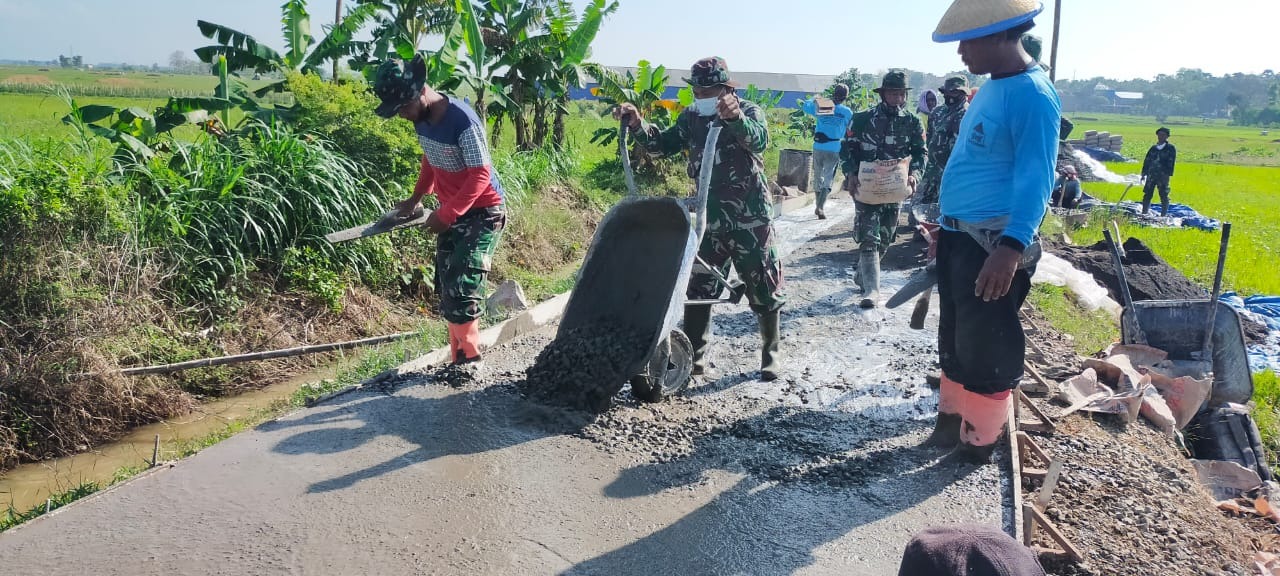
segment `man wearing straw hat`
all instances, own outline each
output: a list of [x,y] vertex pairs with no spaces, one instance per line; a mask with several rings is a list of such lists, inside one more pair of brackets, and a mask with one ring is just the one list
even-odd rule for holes
[[[873,91],[881,97],[881,103],[872,109],[855,114],[841,152],[846,188],[855,199],[855,237],[859,244],[859,262],[854,281],[862,288],[861,308],[873,308],[878,298],[880,262],[893,240],[898,222],[899,203],[913,192],[921,176],[926,154],[923,130],[919,118],[905,108],[909,87],[905,73],[892,70],[883,77],[881,86]],[[880,180],[876,165],[887,164],[906,164],[906,181],[900,181],[903,193],[897,197],[891,195],[872,197],[860,182],[871,172]]]
[[939,347],[942,376],[939,393],[939,416],[929,444],[955,447],[955,456],[975,462],[987,462],[1005,429],[1014,390],[1022,376],[1026,342],[1018,312],[1030,289],[1030,281],[1039,253],[1037,233],[1053,187],[1058,144],[1060,102],[1048,75],[1024,49],[1020,41],[1044,6],[1037,0],[954,0],[932,36],[936,42],[960,42],[958,52],[971,73],[991,76],[974,99],[961,124],[960,136],[945,169],[941,190],[941,232],[937,248],[938,289],[940,300]]
[[[678,115],[673,126],[664,131],[644,121],[634,104],[623,104],[614,112],[652,153],[668,156],[688,151],[687,174],[696,180],[700,172],[703,148],[711,123],[718,118],[724,127],[716,146],[716,161],[711,176],[707,209],[707,228],[698,253],[705,262],[727,276],[731,265],[745,285],[747,298],[757,316],[762,343],[760,379],[767,381],[776,380],[782,368],[780,354],[780,310],[785,302],[781,261],[774,245],[773,212],[761,155],[768,145],[767,117],[757,104],[738,98],[725,61],[717,56],[696,61],[687,79],[696,101]],[[684,329],[694,349],[693,375],[711,376],[707,355],[711,330],[711,305],[691,304],[684,307]],[[690,300],[714,299],[723,291],[712,272],[695,265],[686,294]]]

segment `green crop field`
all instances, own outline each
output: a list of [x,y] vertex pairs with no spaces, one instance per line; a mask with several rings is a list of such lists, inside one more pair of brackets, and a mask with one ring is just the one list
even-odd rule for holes
[[1140,161],[1155,140],[1155,130],[1163,125],[1171,129],[1171,141],[1177,146],[1180,162],[1200,162],[1258,166],[1280,166],[1280,130],[1267,131],[1261,128],[1229,126],[1222,120],[1206,123],[1198,119],[1169,118],[1164,125],[1149,117],[1096,114],[1081,114],[1084,118],[1067,115],[1076,123],[1071,138],[1082,138],[1085,130],[1096,130],[1126,137],[1122,154]]
[[[87,90],[117,91],[122,95],[133,93],[171,95],[202,95],[211,93],[218,81],[212,74],[173,74],[158,72],[136,72],[102,71],[20,66],[0,66],[0,91],[6,86],[62,85]],[[255,82],[245,77],[246,82],[254,89],[268,82],[260,80]]]
[[[1280,252],[1280,230],[1274,217],[1280,210],[1280,168],[1194,163],[1181,163],[1171,183],[1171,200],[1190,205],[1202,214],[1231,222],[1233,227],[1224,279],[1227,288],[1246,294],[1280,294],[1280,274],[1276,274],[1276,254]],[[1218,251],[1219,235],[1194,229],[1173,229],[1151,228],[1130,224],[1123,216],[1117,215],[1122,235],[1140,238],[1168,262],[1202,285],[1211,285]],[[1127,188],[1124,184],[1085,183],[1084,188],[1091,195],[1110,201],[1118,200]],[[1070,234],[1077,243],[1091,243],[1102,239],[1101,222],[1106,221],[1106,214],[1094,218],[1089,226]],[[1109,168],[1120,174],[1139,172],[1141,166],[1136,163],[1112,163]],[[1126,200],[1141,201],[1142,187],[1135,186],[1125,196]],[[1159,200],[1157,194],[1153,199],[1158,210]]]
[[[0,93],[0,133],[8,137],[24,138],[29,137],[41,137],[64,138],[73,135],[73,131],[59,120],[69,112],[69,107],[61,96],[51,94],[45,95]],[[118,98],[85,96],[75,98],[77,104],[101,104],[119,107],[134,106],[150,109],[164,104],[164,99]]]

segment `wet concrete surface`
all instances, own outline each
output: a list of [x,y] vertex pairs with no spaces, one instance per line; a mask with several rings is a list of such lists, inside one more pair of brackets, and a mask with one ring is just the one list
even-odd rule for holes
[[[782,315],[786,374],[773,383],[758,381],[759,343],[754,316],[745,305],[717,307],[712,351],[719,378],[695,382],[683,396],[660,404],[643,404],[620,392],[613,408],[598,416],[568,412],[529,400],[518,383],[554,334],[553,326],[489,351],[486,369],[475,379],[452,379],[447,387],[428,375],[401,380],[385,390],[357,392],[264,425],[180,463],[0,536],[3,573],[187,574],[893,574],[910,535],[930,525],[962,522],[1003,523],[1002,475],[995,465],[977,467],[950,462],[942,451],[919,447],[929,430],[937,400],[923,379],[935,360],[936,315],[922,332],[906,328],[910,309],[862,311],[853,297],[852,209],[847,199],[830,205],[826,222],[805,211],[782,219],[789,302]],[[885,273],[885,297],[909,272],[891,269]],[[911,262],[916,248],[901,248],[897,258]]]

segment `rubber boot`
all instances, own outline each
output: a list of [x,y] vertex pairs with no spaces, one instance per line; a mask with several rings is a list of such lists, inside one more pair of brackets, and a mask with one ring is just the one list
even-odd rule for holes
[[859,267],[859,274],[861,281],[860,285],[862,289],[860,307],[866,309],[877,307],[878,298],[880,262],[878,251],[873,250],[864,250],[860,252]]
[[925,442],[926,446],[945,448],[953,448],[959,445],[962,422],[961,411],[965,393],[963,386],[943,374],[940,376],[938,414],[933,432]]
[[459,364],[478,363],[481,359],[479,344],[480,339],[479,330],[479,320],[473,320],[463,324],[450,323],[448,327],[451,342],[456,342],[456,346],[453,350],[453,364]]
[[816,201],[815,214],[818,219],[825,221],[826,217],[824,209],[826,201],[830,191],[822,191],[820,190],[816,192]]
[[761,365],[761,380],[768,382],[778,379],[781,369],[779,348],[780,340],[780,311],[775,311],[758,314],[759,329],[762,340]]
[[1142,203],[1142,207],[1141,214],[1145,215],[1148,214],[1150,207],[1150,200],[1144,200]]
[[1005,434],[1013,397],[1010,390],[994,394],[982,394],[964,390],[963,402],[961,410],[962,422],[960,430],[960,441],[951,455],[953,459],[972,464],[988,464],[999,441]]
[[1167,217],[1168,215],[1170,202],[1167,200],[1162,200],[1162,208],[1161,217]]
[[693,349],[692,368],[691,375],[707,375],[709,371],[707,363],[707,353],[709,349],[709,340],[711,336],[711,305],[685,305],[684,310],[684,330],[690,341]]

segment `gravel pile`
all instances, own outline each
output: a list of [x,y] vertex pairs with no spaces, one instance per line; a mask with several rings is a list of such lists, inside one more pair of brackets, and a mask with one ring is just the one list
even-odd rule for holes
[[539,353],[533,365],[528,369],[521,387],[528,398],[544,403],[600,414],[609,408],[613,396],[618,393],[632,374],[626,373],[628,364],[632,364],[638,354],[644,354],[645,337],[636,330],[613,322],[603,321],[563,332]]

